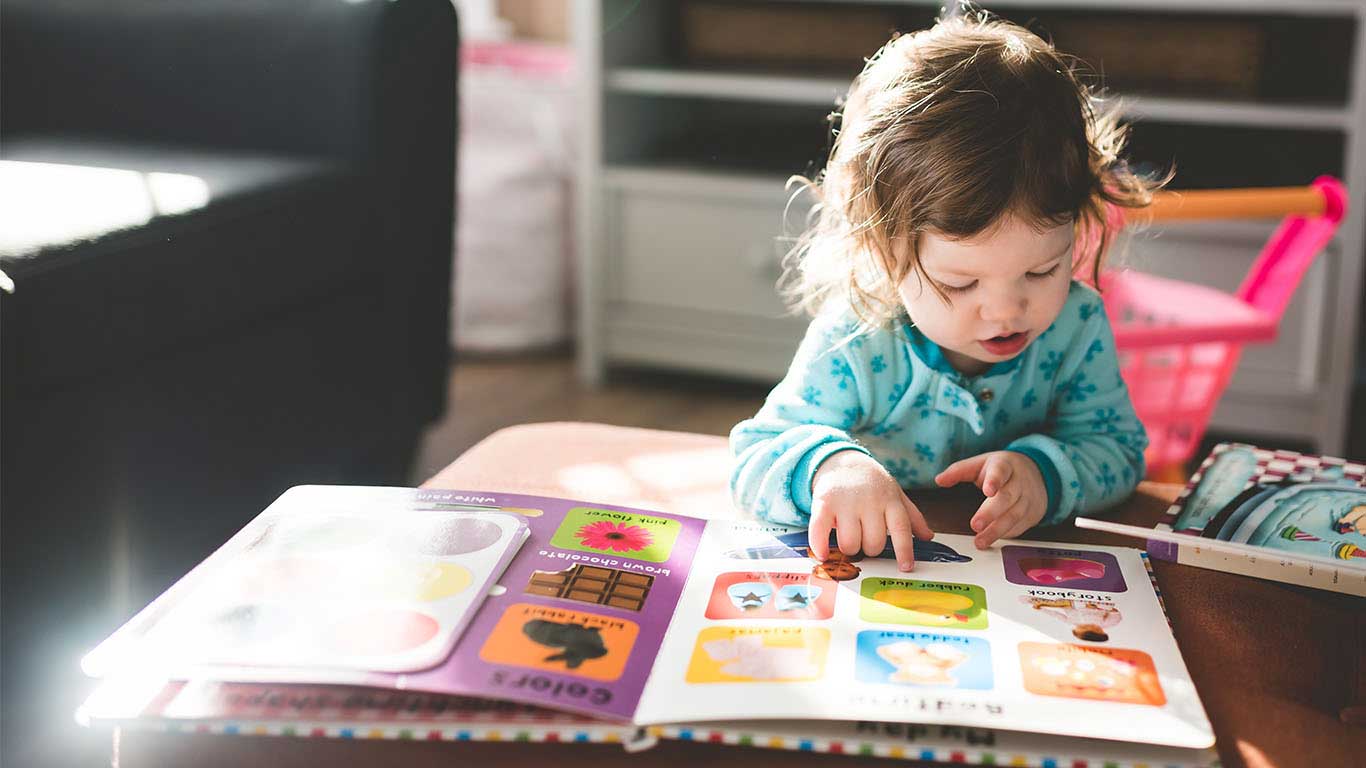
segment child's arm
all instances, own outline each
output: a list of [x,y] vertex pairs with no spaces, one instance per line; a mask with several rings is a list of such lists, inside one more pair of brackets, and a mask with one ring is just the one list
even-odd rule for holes
[[736,461],[730,484],[736,502],[743,510],[777,523],[806,526],[813,555],[825,559],[831,530],[836,530],[839,549],[850,556],[861,550],[874,557],[883,550],[889,535],[900,570],[909,571],[914,567],[914,538],[931,539],[933,534],[922,515],[876,458],[853,438],[853,431],[871,418],[873,409],[865,404],[887,400],[891,394],[878,388],[877,373],[887,373],[893,350],[886,348],[885,339],[868,337],[849,339],[850,323],[826,316],[813,321],[789,371],[754,418],[738,424],[731,432],[731,448]]
[[1067,311],[1080,311],[1082,322],[1076,340],[1059,369],[1050,426],[1042,433],[1025,436],[1010,443],[1007,449],[1024,453],[1038,464],[1048,491],[1048,507],[1041,523],[1053,524],[1119,503],[1133,491],[1145,470],[1143,453],[1148,444],[1147,434],[1136,415],[1119,370],[1112,331],[1099,296],[1091,295],[1075,309],[1068,307]]
[[941,486],[973,481],[988,497],[970,522],[980,548],[988,546],[997,539],[1017,536],[1035,525],[1060,523],[1079,513],[1100,509],[1120,502],[1131,493],[1144,472],[1143,450],[1147,445],[1146,433],[1136,416],[1118,368],[1113,336],[1099,297],[1091,294],[1063,311],[1078,313],[1065,357],[1059,368],[1049,423],[1043,431],[1011,441],[1006,450],[977,455],[952,464],[935,479]]
[[811,323],[785,378],[775,388],[755,417],[737,424],[730,433],[731,452],[735,460],[730,483],[733,497],[740,509],[779,524],[806,525],[811,511],[812,481],[823,460],[845,449],[872,455],[850,433],[866,419],[872,383],[866,364],[859,353],[866,342],[858,339],[841,344],[853,328],[835,315],[821,315]]

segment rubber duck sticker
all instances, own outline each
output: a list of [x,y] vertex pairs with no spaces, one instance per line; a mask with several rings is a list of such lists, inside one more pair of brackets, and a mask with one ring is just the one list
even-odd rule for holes
[[606,655],[608,651],[597,626],[591,628],[579,623],[561,623],[535,618],[524,625],[522,631],[530,639],[538,644],[552,648],[560,648],[560,652],[544,657],[544,661],[563,661],[568,669],[577,669],[584,661],[599,658]]
[[967,624],[974,616],[968,612],[975,605],[972,599],[965,595],[923,590],[889,589],[875,592],[871,598],[876,601],[906,611],[913,624],[928,626],[952,626],[956,624]]
[[[749,559],[785,559],[811,556],[807,531],[798,531],[773,537],[769,541],[753,546],[732,550],[725,553],[725,557]],[[939,542],[915,540],[914,553],[917,563],[958,563],[972,561],[971,557],[960,553],[950,547]],[[889,536],[883,550],[876,558],[894,560],[896,556]],[[831,531],[829,541],[829,554],[839,553],[836,531]]]
[[893,578],[868,578],[860,585],[860,618],[867,622],[971,630],[986,629],[988,625],[986,591],[978,585]]

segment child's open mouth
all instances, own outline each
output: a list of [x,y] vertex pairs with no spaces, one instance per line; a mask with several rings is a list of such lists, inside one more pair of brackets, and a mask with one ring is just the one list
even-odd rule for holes
[[1018,332],[1012,334],[994,337],[980,342],[983,347],[993,355],[1004,356],[1012,355],[1020,351],[1028,341],[1028,334],[1024,332]]

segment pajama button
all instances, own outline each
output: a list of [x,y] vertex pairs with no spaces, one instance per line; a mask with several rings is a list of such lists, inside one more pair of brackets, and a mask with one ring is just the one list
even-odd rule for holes
[[994,397],[994,393],[992,389],[988,388],[984,388],[979,393],[978,397],[983,402],[991,402]]

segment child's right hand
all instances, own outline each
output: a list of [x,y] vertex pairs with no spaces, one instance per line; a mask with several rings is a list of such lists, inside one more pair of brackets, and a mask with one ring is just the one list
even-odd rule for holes
[[822,463],[813,480],[811,515],[809,525],[809,543],[812,553],[822,560],[827,559],[829,534],[832,528],[836,530],[839,550],[848,555],[855,555],[862,549],[868,556],[876,556],[884,549],[887,537],[891,538],[899,569],[910,572],[914,565],[914,538],[929,540],[934,536],[917,507],[909,500],[896,482],[876,460],[861,452],[846,449],[832,455]]

